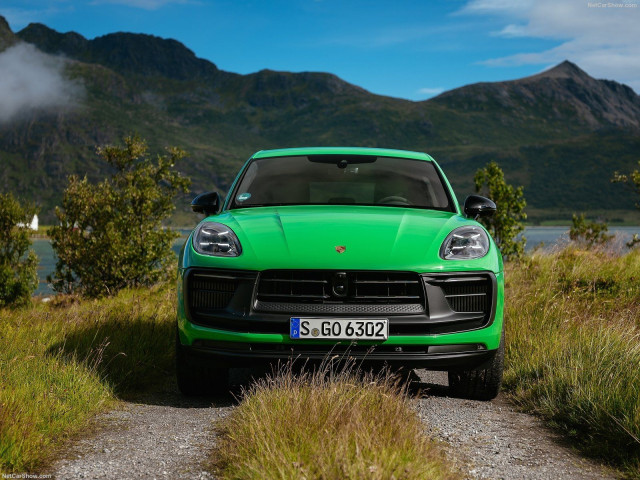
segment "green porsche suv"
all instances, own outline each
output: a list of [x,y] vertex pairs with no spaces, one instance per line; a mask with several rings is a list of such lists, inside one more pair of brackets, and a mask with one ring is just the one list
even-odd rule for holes
[[178,385],[183,394],[194,395],[227,390],[229,368],[294,359],[316,361],[330,355],[343,355],[364,363],[448,371],[450,391],[453,395],[486,400],[497,396],[502,378],[504,351],[503,326],[504,279],[502,257],[491,237],[476,218],[494,213],[496,206],[491,200],[472,194],[461,209],[447,179],[436,162],[426,153],[372,148],[297,148],[256,152],[243,166],[223,203],[217,192],[202,193],[192,201],[193,210],[206,215],[187,239],[179,257],[176,351]]

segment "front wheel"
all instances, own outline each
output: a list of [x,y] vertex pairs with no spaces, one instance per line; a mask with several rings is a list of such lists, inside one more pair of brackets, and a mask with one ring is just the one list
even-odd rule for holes
[[198,396],[220,394],[227,393],[229,389],[229,373],[227,368],[216,367],[210,364],[206,358],[199,358],[190,353],[187,348],[181,344],[179,336],[178,330],[176,327],[176,339],[175,343],[176,355],[176,373],[178,388],[183,395],[190,396]]
[[469,370],[457,370],[448,372],[449,385],[449,389],[453,396],[478,400],[490,400],[496,397],[499,393],[502,381],[504,366],[504,333],[503,331],[500,344],[492,360],[487,364],[481,368]]

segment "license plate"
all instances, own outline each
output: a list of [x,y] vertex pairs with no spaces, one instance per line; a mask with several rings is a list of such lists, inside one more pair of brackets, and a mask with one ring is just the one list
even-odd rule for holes
[[388,337],[388,319],[372,318],[344,318],[338,319],[324,318],[292,317],[290,320],[290,338],[295,339],[314,339],[357,340],[361,339],[372,340],[386,340]]

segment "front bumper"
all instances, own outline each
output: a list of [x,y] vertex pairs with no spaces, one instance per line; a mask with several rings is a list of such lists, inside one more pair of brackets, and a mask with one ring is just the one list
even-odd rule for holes
[[[257,272],[221,272],[239,279],[235,293],[226,307],[205,315],[191,312],[187,292],[189,285],[186,279],[198,269],[180,270],[178,286],[178,322],[180,342],[191,354],[227,367],[264,364],[270,362],[293,359],[320,361],[329,355],[338,357],[347,356],[360,362],[442,370],[476,368],[491,360],[499,346],[503,320],[504,279],[502,273],[478,272],[460,272],[459,276],[483,274],[492,279],[491,307],[483,322],[468,321],[465,315],[445,311],[437,304],[443,302],[429,289],[430,281],[437,284],[438,274],[422,274],[421,278],[425,279],[425,310],[421,313],[381,314],[390,321],[390,337],[384,342],[359,341],[293,340],[288,336],[288,321],[291,316],[301,315],[298,311],[274,313],[255,310],[256,302],[255,288]],[[340,318],[341,314],[328,313],[329,318]]]

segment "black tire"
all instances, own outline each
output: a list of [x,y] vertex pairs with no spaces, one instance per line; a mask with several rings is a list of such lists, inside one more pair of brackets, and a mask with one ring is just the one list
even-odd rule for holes
[[449,386],[449,390],[452,396],[477,400],[492,400],[499,394],[502,381],[504,366],[504,332],[503,332],[500,344],[492,360],[487,364],[479,368],[470,370],[456,370],[448,372]]
[[223,394],[229,392],[229,373],[228,368],[215,367],[205,358],[200,358],[193,355],[181,344],[177,328],[176,329],[176,375],[178,388],[183,395],[188,396],[203,396],[208,395]]

